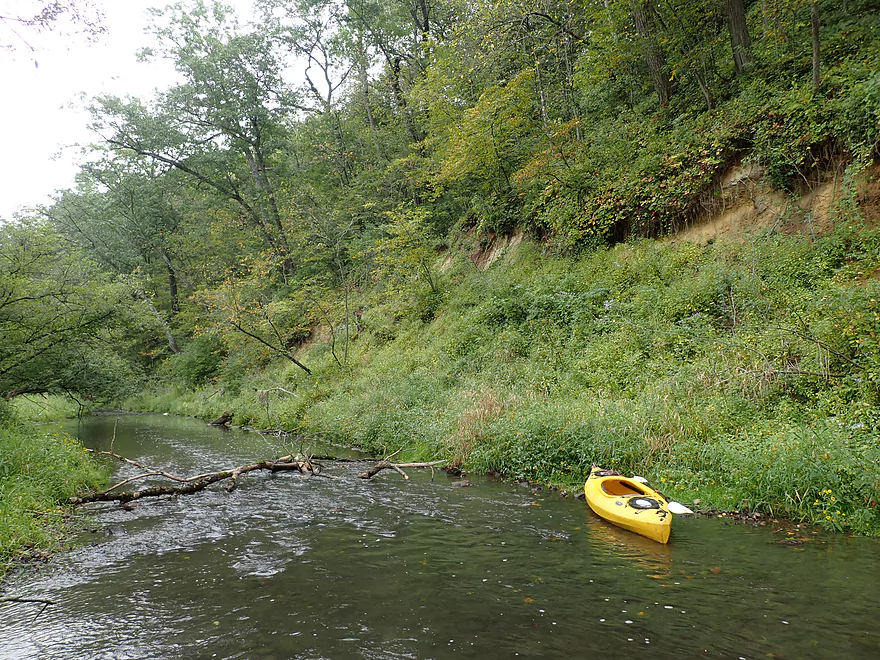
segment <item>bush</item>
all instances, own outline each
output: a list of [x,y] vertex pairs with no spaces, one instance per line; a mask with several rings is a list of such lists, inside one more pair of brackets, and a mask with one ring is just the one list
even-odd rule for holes
[[173,358],[172,369],[174,376],[188,387],[194,388],[204,384],[208,379],[217,376],[224,361],[226,349],[221,339],[213,335],[201,335],[195,337],[186,344],[181,353]]
[[108,474],[85,453],[81,444],[62,432],[40,431],[14,426],[0,430],[0,578],[7,571],[13,561],[29,554],[36,554],[57,549],[69,525],[65,514],[69,511],[68,498],[87,489],[105,484]]

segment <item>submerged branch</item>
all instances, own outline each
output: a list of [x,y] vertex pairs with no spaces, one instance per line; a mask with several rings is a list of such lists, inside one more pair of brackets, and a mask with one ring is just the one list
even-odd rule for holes
[[9,603],[30,603],[41,604],[42,606],[34,617],[34,621],[51,605],[55,605],[55,601],[47,599],[39,598],[13,597],[0,597],[0,604]]

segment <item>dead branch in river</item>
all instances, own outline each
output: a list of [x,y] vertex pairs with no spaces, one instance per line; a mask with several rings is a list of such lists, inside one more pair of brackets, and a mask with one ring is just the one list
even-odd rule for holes
[[[126,479],[103,491],[77,497],[73,497],[69,500],[74,506],[92,502],[119,502],[123,504],[146,497],[153,497],[167,495],[183,495],[198,492],[217,482],[230,479],[230,483],[225,487],[228,493],[238,486],[238,478],[243,474],[259,470],[266,470],[273,472],[294,470],[304,473],[319,474],[321,468],[307,459],[299,459],[290,455],[274,460],[265,460],[215,472],[204,473],[190,477],[180,477],[164,471],[150,469],[139,463],[115,453],[107,451],[95,451],[94,453],[110,456],[144,470],[141,474]],[[158,485],[135,491],[113,492],[134,481],[150,477],[161,477],[182,484],[177,486],[167,485]]]
[[[227,493],[237,488],[239,476],[250,472],[263,470],[272,472],[287,471],[295,471],[316,476],[326,476],[321,473],[322,466],[314,461],[314,457],[306,457],[289,455],[273,460],[266,460],[214,472],[209,472],[187,477],[181,477],[162,470],[152,469],[138,462],[111,451],[100,451],[88,449],[93,453],[111,457],[138,468],[142,473],[127,478],[102,491],[68,499],[75,506],[95,502],[118,502],[124,506],[132,501],[148,497],[156,497],[168,495],[184,495],[196,493],[215,483],[226,480],[230,480],[226,487]],[[392,463],[388,459],[399,453],[399,450],[392,455],[380,460],[371,468],[357,477],[364,479],[369,479],[385,469],[394,469],[408,481],[409,477],[402,468],[431,467],[442,464],[445,460],[420,463]],[[137,481],[151,477],[167,479],[177,485],[156,485],[133,491],[118,491],[122,487]]]
[[405,448],[402,447],[391,454],[386,456],[368,470],[358,475],[358,478],[365,479],[370,479],[384,469],[393,469],[404,477],[407,481],[410,478],[402,468],[418,468],[431,467],[433,472],[433,467],[446,462],[446,460],[441,460],[430,462],[408,463],[393,463],[389,460],[400,453]]
[[429,462],[405,463],[392,463],[386,460],[382,460],[368,470],[357,476],[362,479],[370,479],[384,469],[392,469],[396,471],[408,480],[409,476],[404,472],[403,468],[416,468],[433,467],[445,463],[447,460],[441,460]]

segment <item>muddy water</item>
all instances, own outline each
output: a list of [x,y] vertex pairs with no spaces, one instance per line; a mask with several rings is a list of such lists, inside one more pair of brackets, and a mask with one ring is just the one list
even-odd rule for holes
[[[387,471],[369,482],[356,479],[357,465],[328,468],[335,479],[253,473],[231,495],[220,489],[182,498],[143,502],[132,512],[108,504],[90,507],[91,529],[79,538],[77,547],[42,570],[21,575],[6,587],[6,595],[46,598],[56,602],[34,621],[38,606],[0,605],[0,658],[68,659],[287,658],[590,658],[813,658],[880,657],[876,596],[880,589],[880,543],[871,540],[807,534],[803,545],[782,544],[772,529],[725,525],[710,519],[676,519],[671,543],[665,547],[612,527],[592,515],[583,502],[478,477],[462,489],[443,473],[413,473],[411,482]],[[195,421],[158,416],[120,416],[113,446],[116,451],[175,473],[201,472],[272,456],[286,448],[253,434],[213,429]],[[113,438],[114,417],[97,417],[72,428],[88,445],[107,448]]]

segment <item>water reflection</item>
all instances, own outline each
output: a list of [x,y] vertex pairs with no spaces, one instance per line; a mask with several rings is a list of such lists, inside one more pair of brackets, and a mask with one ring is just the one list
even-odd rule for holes
[[671,555],[673,548],[615,526],[592,513],[589,529],[589,533],[597,553],[613,558],[621,558],[633,563],[649,577],[657,579],[666,579],[672,575],[672,564]]

